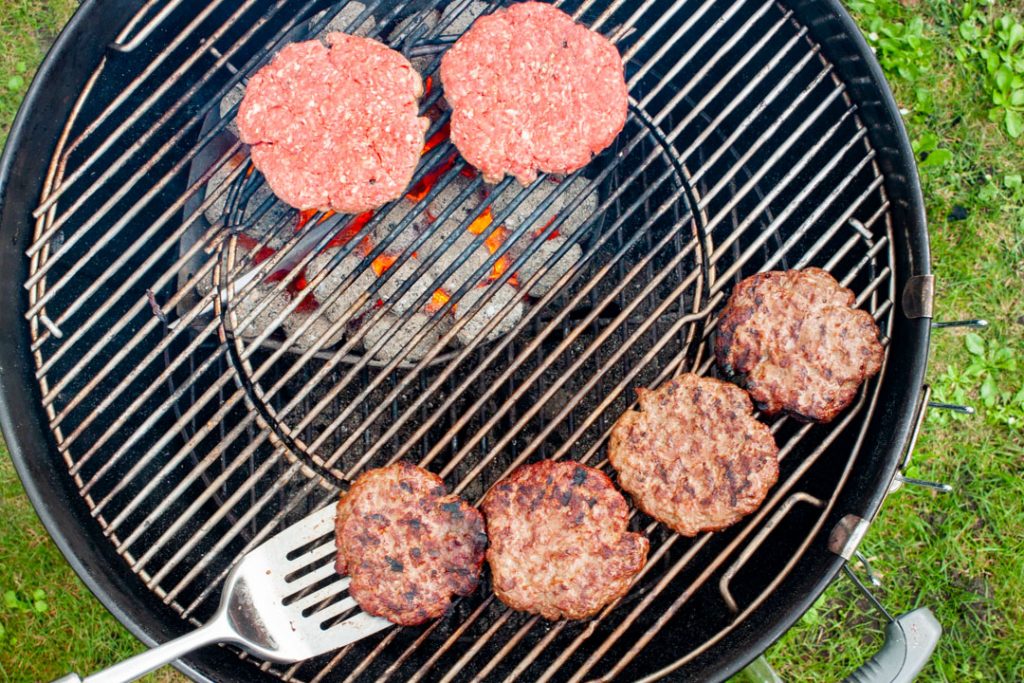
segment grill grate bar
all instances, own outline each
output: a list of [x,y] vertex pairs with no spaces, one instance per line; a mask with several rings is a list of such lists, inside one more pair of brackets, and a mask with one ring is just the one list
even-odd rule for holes
[[[97,503],[92,512],[93,516],[99,515],[107,504],[134,479],[141,474],[152,460],[152,455],[157,453],[170,443],[177,435],[199,412],[206,403],[213,404],[219,396],[219,392],[234,378],[227,374],[222,374],[200,395],[195,403],[177,419],[172,426],[175,431],[165,431],[157,439],[149,453],[150,457],[141,458],[130,468],[122,479],[113,485],[112,489]],[[131,452],[132,446],[140,440],[143,434],[149,431],[158,420],[159,416],[151,415],[143,422],[141,430],[130,435],[97,471],[82,487],[83,494],[88,494],[95,484],[105,475],[126,455]],[[172,396],[175,401],[181,398],[191,385],[184,385],[173,392]],[[216,414],[215,420],[223,418],[230,409],[222,406]],[[204,429],[204,435],[211,432],[215,425],[208,422]],[[174,461],[179,463],[185,455],[180,453]]]
[[[414,248],[415,248],[415,247],[414,246]],[[385,402],[386,402],[386,401],[385,400]]]
[[[691,177],[691,182],[697,182],[703,177],[703,173],[714,165],[767,109],[788,87],[818,53],[816,46],[796,61],[780,80],[778,85],[758,102],[749,107],[749,112],[709,157],[708,161]],[[682,158],[689,158],[707,142],[708,138],[722,127],[727,118],[761,85],[763,81],[800,42],[805,34],[804,28],[799,33],[791,38],[720,112],[710,121],[708,126],[695,137],[681,154]],[[826,65],[791,101],[784,111],[766,125],[761,135],[757,138],[755,146],[748,148],[745,153],[746,158],[751,158],[775,132],[825,79],[832,71],[831,65]],[[671,139],[675,139],[675,130],[681,131],[691,124],[694,116],[689,115],[668,134]],[[693,109],[697,111],[719,93],[717,87]]]
[[[791,237],[787,238],[781,249],[776,252],[764,266],[770,268],[778,264],[784,254],[788,252],[804,236],[819,217],[837,200],[840,193],[849,186],[854,177],[874,158],[874,152],[870,151],[864,158],[859,161],[847,175],[839,182],[837,190],[830,194],[827,200],[819,204],[800,228],[794,231]],[[834,170],[839,163],[836,156],[833,163],[826,164],[815,176],[811,183],[802,189],[800,194],[806,196]],[[714,287],[721,291],[725,280],[740,271],[734,263],[723,272],[723,279]],[[793,214],[797,205],[791,204],[781,211],[774,222],[778,224]],[[747,250],[752,253],[766,242],[766,233],[762,233]],[[873,185],[877,188],[882,182],[882,178],[877,178]],[[850,212],[839,222],[845,222],[851,212]],[[802,196],[799,201],[804,201]]]
[[[612,260],[611,264],[619,262],[623,256],[628,250],[630,245],[636,242],[649,229],[653,222],[652,220],[647,220],[638,229],[633,239],[626,245],[622,247]],[[613,293],[608,295],[604,301],[594,307],[593,312],[576,328],[579,330],[592,321],[600,307],[613,300],[618,293],[626,284],[619,286]],[[539,345],[543,341],[544,335],[541,335],[519,354],[520,359],[528,357]],[[512,335],[508,335],[505,340],[496,345],[489,356],[489,359],[496,358],[506,347],[509,339],[513,339]],[[610,238],[613,232],[611,229],[602,240],[590,248],[583,258],[587,258],[598,250],[606,239]],[[475,371],[469,378],[463,378],[462,386],[467,387],[473,382],[473,378],[478,376],[480,370],[490,362],[488,360],[478,366],[478,371]],[[553,330],[558,324],[570,311],[564,308],[548,326],[548,330]],[[598,280],[595,276],[587,285],[585,285],[579,296],[585,296],[585,294],[598,284]],[[537,311],[544,307],[544,303],[552,298],[554,293],[557,290],[553,289],[547,296],[542,299],[540,303],[534,310]],[[451,398],[445,402],[445,404],[435,412],[435,417],[439,417],[444,411],[446,406],[451,404],[455,397],[454,392]],[[443,371],[435,380],[432,387],[436,387],[447,378],[448,373]],[[492,386],[497,387],[509,377],[507,372]],[[336,454],[341,452],[346,448],[347,442],[336,449]],[[395,457],[400,457],[408,450],[403,448]],[[475,412],[476,406],[466,412],[467,415]],[[532,377],[523,384],[527,387],[532,381]],[[421,432],[434,422],[428,423],[419,431]],[[411,411],[407,411],[400,421],[406,416],[411,415]],[[456,424],[449,433],[453,433],[458,427]],[[353,468],[361,467],[361,463],[357,463]],[[396,427],[394,425],[389,432],[394,432]],[[453,372],[455,365],[454,362],[450,367]],[[558,353],[557,351],[551,355],[552,359]],[[427,463],[433,457],[428,456]],[[528,321],[523,320],[520,324],[521,325]],[[418,437],[413,437],[410,441],[414,440]],[[368,458],[364,457],[362,463]],[[627,215],[632,211],[626,211]],[[379,443],[383,442],[383,439],[377,442]],[[654,190],[650,187],[648,191]],[[605,205],[611,202],[606,201]],[[433,454],[436,455],[436,448]],[[684,256],[690,252],[688,250]],[[366,455],[372,455],[372,452]],[[397,426],[401,425],[397,422]]]
[[[597,626],[600,621],[600,616],[598,619],[592,622],[590,626],[589,626],[585,635],[589,635]],[[784,447],[781,452],[780,456],[784,457],[785,453],[790,451],[793,447],[792,443]],[[564,662],[575,648],[572,650],[567,650],[563,651],[562,660]],[[435,653],[434,662],[438,658],[443,654],[445,648],[443,648]],[[625,389],[628,385],[632,378],[627,378],[629,379],[623,381],[620,388]],[[810,425],[809,425],[797,436],[800,438],[809,431]],[[888,277],[888,273],[883,273],[883,275],[875,282],[880,282],[887,277]],[[566,443],[572,443],[578,435],[575,435],[566,440]],[[651,388],[665,379],[664,377],[660,377],[652,386]],[[699,545],[694,548],[693,552],[695,552],[703,545],[703,541]],[[679,571],[680,571],[684,568],[685,564],[677,566]],[[790,481],[795,481],[799,478],[795,476],[790,478]],[[654,563],[653,559],[652,561],[648,563],[648,567],[652,567]],[[516,465],[516,463],[512,463],[508,469],[514,468]],[[557,668],[553,668],[548,672],[553,674]],[[853,274],[852,272],[845,280],[852,278]],[[670,538],[673,540],[678,538],[675,534]],[[761,508],[764,509],[771,507],[767,504]],[[611,612],[611,607],[604,613],[606,614]],[[420,673],[426,671],[427,667],[425,666]],[[655,357],[655,354],[651,353],[650,356],[651,358]],[[602,442],[607,438],[607,433],[606,433]],[[585,462],[587,458],[584,458],[580,460]],[[665,336],[670,338],[671,333]],[[507,614],[510,612],[507,611],[502,614]],[[823,444],[822,449],[823,450],[825,446]],[[631,514],[635,514],[634,510]],[[860,296],[865,296],[865,293]],[[461,662],[462,665],[466,662]],[[591,453],[594,451],[592,449]],[[507,475],[508,470],[506,470]],[[705,371],[707,370],[705,367]],[[495,660],[491,660],[492,662]],[[480,674],[481,676],[484,674]]]
[[[703,32],[691,46],[657,82],[647,91],[639,103],[640,108],[645,108],[654,98],[686,64],[692,63],[693,59],[703,47],[711,43],[711,41],[740,10],[745,8],[746,2],[730,3],[729,9],[718,18],[711,29]],[[650,59],[646,60],[637,72],[629,79],[628,84],[631,90],[635,89],[642,79],[646,75],[666,57],[673,47],[678,45],[681,38],[692,29],[705,11],[715,4],[713,0],[709,0],[667,40],[663,42]],[[710,60],[699,70],[690,84],[690,88],[695,81],[702,80],[710,73],[710,68],[724,52],[732,48],[750,29],[754,23],[774,5],[773,0],[768,0],[748,19],[746,24],[723,42],[716,56]],[[687,95],[690,90],[685,86],[678,91]]]
[[[133,157],[153,136],[159,127],[192,102],[200,86],[224,66],[232,74],[228,83],[212,98],[198,115],[199,119],[250,71],[261,65],[282,47],[286,38],[315,5],[315,0],[309,0],[300,8],[286,13],[292,17],[287,20],[278,34],[266,44],[250,68],[234,69],[229,60],[271,17],[285,7],[287,0],[276,0],[273,9],[258,20],[247,23],[251,28],[222,55],[214,45],[231,29],[240,24],[243,16],[256,6],[255,0],[246,0],[219,28],[202,41],[206,47],[195,51],[183,61],[171,76],[158,82],[149,96],[125,118],[82,163],[42,200],[32,215],[37,218],[53,207],[62,196],[102,159],[115,143],[125,138],[132,127],[147,113],[158,111],[162,113],[158,123],[128,145],[126,152],[113,161],[97,180],[93,180],[83,193],[56,222],[61,224],[80,208],[81,200],[92,195],[95,187],[104,185],[112,176],[111,172]],[[155,71],[224,2],[210,4],[178,34],[168,46],[160,52],[143,72],[129,83],[72,143],[64,154],[65,158],[95,132],[102,123],[110,119],[121,105],[144,84],[152,84]],[[189,70],[205,57],[215,57],[214,65],[171,106],[161,107],[161,99],[174,86],[182,82]],[[324,27],[341,7],[326,14],[317,24]],[[39,247],[33,244],[27,254],[32,255]],[[46,233],[41,241],[48,241],[53,233]],[[376,6],[380,0],[368,0],[369,5]]]
[[[146,174],[177,145],[194,125],[183,126],[127,181],[116,190],[100,209],[92,214],[61,247],[27,279],[25,287],[31,287],[51,269],[55,263],[94,227],[125,195],[129,190],[145,178]],[[99,245],[108,244],[126,227],[131,219],[169,183],[194,161],[197,153],[219,135],[237,110],[237,104],[158,181],[100,238]],[[61,278],[50,284],[47,293],[30,307],[25,316],[33,316],[68,283],[86,261],[78,259]],[[103,182],[96,182],[59,218],[51,223],[47,230],[34,244],[46,243],[80,207]],[[247,69],[232,75],[228,83],[202,105],[193,120],[200,121],[240,79]],[[255,69],[262,59],[267,59],[286,41],[291,30],[295,28],[300,13],[290,19],[283,32],[271,41],[251,68]],[[216,58],[214,71],[227,64],[229,59],[269,18],[265,17],[252,25],[246,34],[222,55]],[[200,79],[161,120],[165,121],[191,100],[206,81]],[[87,297],[79,297],[62,315],[58,323],[76,310],[86,301]],[[145,244],[145,239],[139,239],[117,262],[123,261]],[[140,149],[144,143],[160,126],[153,126],[130,150]],[[148,229],[146,235],[155,234],[163,223],[163,218]],[[104,174],[112,174],[121,166],[117,163],[110,166]],[[325,26],[332,15],[327,14],[318,22],[318,26]],[[182,206],[175,206],[168,210],[173,216]],[[111,267],[106,273],[113,273],[115,268]],[[103,282],[97,281],[93,289]],[[176,242],[167,241],[166,246]],[[279,0],[279,6],[286,0]]]
[[[542,395],[511,429],[507,431],[505,436],[491,452],[479,458],[476,465],[469,476],[453,489],[456,493],[460,492],[468,482],[486,466],[503,446],[507,444],[554,393],[586,360],[603,341],[617,326],[613,323],[595,341],[587,350],[579,354],[576,361],[560,378],[555,380],[546,394]],[[513,404],[547,368],[547,364],[541,364],[537,371],[521,384],[519,391],[513,394],[503,407],[493,411],[487,422],[477,431],[477,435],[464,441],[462,447],[442,472],[442,476],[448,475],[457,464],[479,444],[480,435],[489,432],[506,413],[509,405]],[[803,196],[809,194],[812,189],[816,188],[838,162],[838,156],[832,162],[825,166],[802,191]],[[817,144],[799,161],[795,163],[789,175],[794,178],[796,173],[803,168],[820,148]],[[423,462],[428,463],[446,447],[446,439],[441,439]],[[475,414],[493,392],[489,390],[475,405],[466,412],[466,415]],[[636,298],[632,305],[636,305],[661,279],[655,278]],[[569,346],[574,338],[569,336],[549,358],[556,358],[563,349]],[[752,249],[744,254],[744,258],[732,267],[738,269],[753,253]],[[740,226],[740,230],[752,224],[757,214],[753,214]],[[631,347],[632,343],[625,343],[620,346],[617,356]],[[763,232],[759,239],[767,239],[774,231],[769,229]],[[620,322],[632,309],[627,307],[616,322]],[[449,433],[454,433],[460,425],[458,421]],[[549,424],[548,431],[558,424],[557,420]],[[583,392],[590,388],[596,377],[587,384]],[[656,318],[651,318],[643,328],[644,330]],[[566,403],[567,408],[576,402],[571,400]],[[528,449],[520,458],[524,459],[529,453]],[[641,261],[636,267],[637,271],[645,261]],[[684,282],[681,286],[684,290],[689,282]],[[654,316],[658,315],[665,309],[659,309]],[[713,253],[720,254],[721,246]],[[784,217],[776,222],[776,229]],[[668,274],[666,270],[662,272],[662,277]],[[671,299],[666,299],[665,308]],[[713,292],[721,287],[713,287]],[[714,225],[713,219],[709,225]],[[738,237],[738,232],[732,234]],[[400,452],[396,457],[402,457]],[[627,281],[632,278],[623,278]],[[696,276],[692,273],[691,278]]]
[[154,546],[154,547],[158,547],[159,544],[156,545],[158,546]]
[[[514,611],[505,609],[482,636],[478,637],[449,671],[440,679],[440,683],[450,683],[461,670],[480,650],[505,624],[512,615]],[[428,667],[424,666],[413,677],[411,681],[423,680],[428,672]],[[450,637],[448,641],[453,643],[454,639]]]

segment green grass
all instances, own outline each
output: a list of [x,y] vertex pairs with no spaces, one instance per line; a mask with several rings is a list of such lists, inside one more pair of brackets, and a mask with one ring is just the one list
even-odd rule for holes
[[[28,502],[11,464],[5,447],[0,444],[0,502],[4,523],[0,528],[0,548],[4,549],[0,569],[0,681],[48,681],[73,671],[85,676],[142,650],[142,646],[98,602],[75,575],[46,533]],[[185,680],[165,673],[149,679],[153,681]]]
[[18,107],[27,90],[31,77],[46,51],[78,4],[73,0],[1,0],[0,5],[0,32],[3,48],[0,52],[0,146],[4,143]]
[[[921,164],[938,288],[936,318],[944,320],[983,316],[993,324],[976,338],[963,331],[936,332],[929,375],[937,397],[976,405],[979,415],[963,419],[932,410],[914,456],[911,476],[953,484],[955,493],[943,495],[908,487],[892,496],[861,546],[885,584],[877,592],[892,612],[903,612],[925,604],[934,610],[946,631],[922,681],[1024,681],[1024,420],[1024,185],[1024,141],[1012,115],[1024,104],[1016,76],[1024,77],[1024,42],[1015,26],[1024,21],[1024,2],[968,2],[945,0],[847,0],[878,52],[901,105]],[[138,651],[141,647],[83,587],[44,532],[26,500],[4,450],[0,455],[0,508],[5,524],[0,533],[0,626],[0,681],[48,681],[73,669],[84,674]],[[883,623],[847,580],[839,580],[767,656],[787,681],[835,681],[846,675],[878,648]],[[0,137],[4,137],[36,64],[75,4],[70,0],[0,3]],[[166,669],[152,680],[182,680]]]

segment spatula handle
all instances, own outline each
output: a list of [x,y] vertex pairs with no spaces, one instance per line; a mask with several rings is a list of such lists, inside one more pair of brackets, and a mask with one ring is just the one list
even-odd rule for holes
[[233,632],[221,621],[216,619],[198,629],[143,653],[137,655],[104,670],[82,679],[76,674],[70,674],[52,683],[126,683],[133,681],[154,670],[179,658],[187,653],[207,645],[230,639]]

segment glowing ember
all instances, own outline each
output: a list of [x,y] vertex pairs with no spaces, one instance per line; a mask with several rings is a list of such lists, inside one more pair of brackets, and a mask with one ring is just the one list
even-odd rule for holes
[[305,295],[300,303],[295,310],[296,313],[308,313],[314,311],[319,307],[319,303],[313,294],[311,293]]
[[[547,228],[549,228],[558,217],[557,214],[551,217],[542,227],[532,233],[532,238],[539,238]],[[556,229],[545,239],[550,240],[554,239],[560,236],[560,232]]]
[[509,234],[511,232],[503,226],[500,226],[485,239],[484,244],[490,254],[494,254],[504,242]]
[[447,121],[441,128],[428,138],[421,153],[421,156],[426,154],[431,150],[448,139],[450,134],[450,125]]
[[398,257],[385,253],[375,258],[371,263],[371,267],[376,275],[379,277],[392,267]]
[[454,152],[436,167],[425,175],[416,183],[413,186],[406,195],[406,198],[414,202],[419,201],[426,197],[437,181],[455,165],[458,153]]
[[271,257],[277,251],[267,246],[264,246],[258,250],[253,259],[253,264],[258,265]]
[[[303,228],[317,213],[318,209],[307,209],[299,212],[295,230],[297,232]],[[321,224],[336,213],[334,210],[327,210],[315,224]]]
[[491,274],[488,279],[490,281],[494,281],[501,277],[507,270],[511,262],[508,254],[505,254],[494,263]]
[[450,299],[450,295],[443,289],[436,289],[432,295],[430,301],[426,304],[425,309],[427,313],[432,314],[441,309]]
[[367,211],[357,215],[337,234],[332,239],[325,247],[325,249],[337,248],[343,246],[353,239],[374,216],[374,211]]
[[295,228],[296,233],[300,230],[316,215],[317,211],[316,209],[307,209],[299,212]]
[[[256,266],[271,257],[277,251],[269,246],[264,246],[259,248],[255,255],[252,257],[252,261]],[[237,236],[238,245],[245,250],[248,251],[258,247],[259,241],[243,233],[239,233]]]
[[491,208],[487,207],[468,227],[467,230],[471,233],[475,235],[481,234],[490,226],[493,221],[493,216]]

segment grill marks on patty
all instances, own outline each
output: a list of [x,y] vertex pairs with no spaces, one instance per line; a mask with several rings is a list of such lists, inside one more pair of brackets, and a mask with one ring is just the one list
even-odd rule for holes
[[645,566],[649,543],[643,535],[627,531],[629,510],[625,500],[605,474],[574,462],[556,462],[546,460],[520,467],[493,487],[482,503],[490,541],[487,558],[492,573],[494,593],[506,604],[513,608],[541,615],[548,619],[581,619],[590,617],[606,605],[627,592],[632,579]]
[[778,477],[778,450],[769,428],[755,419],[751,400],[742,389],[723,381],[687,374],[663,384],[657,390],[637,389],[640,411],[628,410],[618,419],[611,432],[608,451],[609,461],[619,474],[619,483],[631,496],[640,509],[685,536],[726,528],[756,509]]
[[562,11],[544,3],[523,2],[478,19],[442,58],[440,71],[447,101],[452,106],[451,139],[465,159],[480,170],[487,182],[497,182],[508,172],[526,186],[536,178],[538,172],[569,173],[587,164],[593,156],[609,146],[625,125],[629,98],[621,58],[613,43],[577,22]]
[[760,408],[769,415],[784,411],[807,421],[829,422],[852,402],[863,381],[879,372],[884,354],[877,325],[870,313],[855,308],[856,300],[852,291],[843,287],[826,271],[816,268],[802,270],[765,272],[745,279],[736,286],[720,317],[715,345],[716,359],[720,368],[743,384]]
[[477,588],[486,542],[483,518],[476,509],[454,495],[446,495],[443,481],[433,473],[405,462],[368,471],[360,476],[340,499],[336,521],[337,572],[351,576],[350,594],[365,611],[403,625],[414,625],[445,614],[453,595],[468,595]]
[[358,213],[376,208],[401,196],[409,184],[420,157],[429,120],[418,116],[418,101],[423,91],[422,79],[405,57],[375,40],[339,33],[327,34],[328,48],[317,40],[289,44],[249,80],[237,117],[241,140],[251,146],[252,159],[278,198],[298,209],[331,209],[344,213]]

